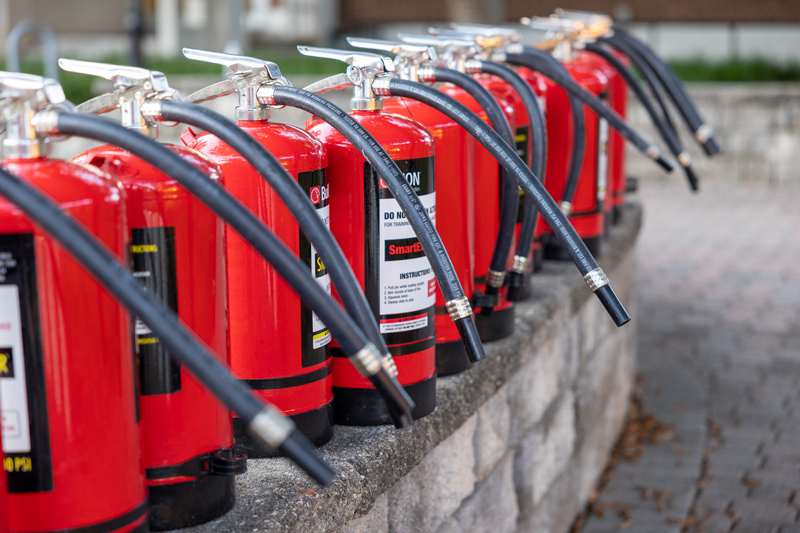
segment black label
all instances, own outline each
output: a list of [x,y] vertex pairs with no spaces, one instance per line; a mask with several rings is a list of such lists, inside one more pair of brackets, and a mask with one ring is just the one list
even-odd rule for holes
[[0,379],[5,378],[14,378],[15,376],[14,368],[13,347],[0,347]]
[[[397,355],[417,352],[428,347],[428,340],[435,335],[434,312],[436,282],[429,263],[414,232],[391,192],[370,165],[365,162],[364,184],[365,196],[365,293],[374,313],[379,319],[381,331],[392,354]],[[429,215],[435,220],[434,157],[416,159],[395,161],[407,183],[419,197]]]
[[[132,238],[130,252],[133,275],[143,283],[146,288],[176,313],[178,308],[175,239],[173,227],[153,227],[131,229]],[[158,338],[145,323],[136,317],[134,333],[139,359],[139,386],[142,395],[170,394],[181,390],[181,365],[173,360]]]
[[[330,341],[331,335],[324,323],[309,309],[301,303],[301,336],[302,366],[306,368],[322,363],[327,359],[326,346]],[[298,174],[298,182],[302,189],[307,193],[312,204],[325,224],[329,228],[329,186],[327,182],[325,168],[308,172],[303,172]],[[330,294],[330,277],[322,259],[301,230],[299,236],[299,259],[311,269],[311,273],[318,283]]]
[[[516,129],[515,136],[515,147],[517,153],[525,165],[529,166],[529,152],[530,148],[529,135],[529,126],[524,126]],[[523,218],[525,201],[526,197],[524,192],[520,187],[519,192],[519,203],[517,213],[517,223],[521,223]],[[502,181],[500,186],[502,192]],[[502,178],[502,171],[501,173],[501,180]]]
[[53,478],[42,342],[33,234],[0,235],[0,379],[3,446],[5,453],[4,467],[7,474],[9,493],[41,492],[53,490]]

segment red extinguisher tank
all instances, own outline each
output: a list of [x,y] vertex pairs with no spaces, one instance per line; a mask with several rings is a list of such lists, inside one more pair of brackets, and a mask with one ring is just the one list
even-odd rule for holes
[[[9,494],[6,518],[9,531],[147,531],[147,509],[133,364],[130,315],[62,247],[28,220],[14,205],[0,198],[0,350],[5,362],[0,376],[5,462]],[[109,176],[93,168],[37,157],[4,160],[2,167],[43,192],[94,234],[122,262],[126,262],[127,234],[123,191]]]
[[[235,502],[233,474],[244,471],[244,459],[234,460],[230,413],[185,368],[174,362],[150,330],[137,319],[134,324],[134,340],[138,357],[142,417],[143,451],[151,507],[150,522],[154,530],[175,529],[209,521],[227,512]],[[123,184],[127,197],[126,208],[130,234],[129,254],[132,272],[224,361],[227,356],[227,325],[224,252],[225,224],[208,208],[176,182],[143,160],[117,147],[105,145],[76,156],[73,161],[98,167]],[[197,152],[180,146],[167,146],[219,183],[223,176],[218,166]]]
[[[502,168],[494,157],[482,146],[475,143],[473,153],[475,202],[475,289],[485,293],[486,277],[497,238],[499,229],[502,181]],[[514,321],[514,304],[505,298],[506,288],[501,288],[499,303],[490,316],[476,313],[475,318],[482,342],[500,339],[513,333]],[[487,121],[487,115],[474,99],[464,89],[445,83],[438,89],[458,101]],[[515,123],[515,101],[505,92],[490,91],[500,105],[513,130]],[[486,84],[491,83],[491,78],[482,78]]]
[[[311,119],[306,128],[326,146],[329,159],[328,174],[331,202],[331,229],[364,289],[367,299],[379,320],[381,331],[397,365],[399,381],[417,405],[411,415],[417,419],[435,410],[435,316],[436,282],[428,260],[397,202],[359,151],[336,130],[327,124]],[[351,117],[373,135],[399,167],[435,222],[436,200],[434,182],[434,145],[432,136],[421,124],[402,116],[376,111],[353,111]],[[337,423],[356,425],[390,424],[382,399],[337,348],[333,347],[334,418]]]
[[[625,151],[626,147],[626,142],[618,131],[611,129],[609,143],[609,190],[611,210],[610,222],[615,223],[619,221],[622,206],[625,202],[627,184]],[[623,77],[614,70],[610,80],[609,102],[611,106],[624,120],[627,116],[627,108],[628,94],[627,85]],[[623,54],[615,49],[611,50],[623,64],[630,67],[630,60]]]
[[[525,67],[516,67],[515,69],[520,76],[531,86],[537,98],[546,123],[547,119],[547,94],[548,88],[545,77]],[[537,222],[534,231],[534,239],[532,247],[532,258],[531,267],[533,271],[539,270],[543,265],[543,251],[542,236],[545,232],[544,228],[545,226],[541,217],[537,217]],[[536,175],[541,179],[546,179],[546,177]],[[524,193],[521,193],[523,203],[524,201]],[[535,135],[534,131],[531,135]]]
[[[598,198],[602,198],[605,215],[606,228],[611,219],[614,202],[613,192],[615,177],[615,172],[624,172],[623,168],[615,170],[619,155],[615,152],[613,143],[615,138],[619,144],[617,150],[624,148],[624,141],[616,130],[611,129],[605,119],[599,117],[598,122],[597,163],[598,187]],[[600,79],[605,78],[606,83],[605,90],[598,95],[613,109],[620,105],[620,97],[625,95],[627,90],[625,82],[615,69],[607,62],[595,54],[588,52],[576,53],[575,64],[597,73]]]
[[[230,317],[230,363],[233,372],[247,383],[261,397],[275,405],[292,418],[298,428],[318,446],[332,438],[332,358],[325,352],[331,336],[327,328],[300,300],[296,294],[239,234],[229,233],[227,246]],[[196,136],[189,130],[181,136],[184,142],[218,161],[226,176],[226,188],[272,230],[306,264],[319,284],[331,291],[330,277],[323,263],[280,198],[248,162],[215,136],[205,133]],[[304,130],[266,120],[247,120],[236,123],[273,154],[306,192],[321,218],[329,220],[329,189],[326,172],[327,154],[321,143]],[[238,418],[233,418],[237,447],[252,457],[263,457],[271,454],[250,438]]]
[[[600,255],[604,231],[608,168],[607,149],[609,128],[606,122],[584,105],[585,127],[585,151],[579,180],[572,203],[569,220],[594,255]],[[548,80],[547,104],[548,154],[546,188],[557,202],[562,198],[569,164],[569,154],[564,147],[572,146],[574,137],[569,100],[564,90]],[[608,79],[599,69],[568,62],[565,66],[570,74],[583,88],[604,99],[608,93]],[[555,240],[549,227],[545,226],[546,237],[545,258],[569,260],[568,253]]]
[[[474,213],[473,154],[474,144],[471,136],[450,118],[428,106],[415,100],[392,98],[383,101],[384,111],[408,117],[415,120],[427,128],[434,138],[438,221],[437,229],[452,261],[466,295],[471,295],[474,290],[474,240],[475,224]],[[471,366],[456,326],[447,313],[443,293],[437,289],[435,314],[436,336],[436,368],[439,376],[449,375],[462,371]]]

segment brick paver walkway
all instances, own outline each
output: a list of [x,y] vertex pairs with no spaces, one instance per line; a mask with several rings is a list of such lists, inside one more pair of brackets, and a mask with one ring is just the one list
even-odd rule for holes
[[757,185],[741,186],[708,185],[699,195],[690,195],[677,177],[671,184],[662,180],[644,184],[638,196],[645,206],[645,225],[640,244],[638,293],[639,365],[643,380],[642,406],[675,429],[671,438],[647,448],[636,463],[620,463],[597,504],[609,511],[589,517],[582,530],[587,533],[617,531],[800,532],[800,306],[800,190]]

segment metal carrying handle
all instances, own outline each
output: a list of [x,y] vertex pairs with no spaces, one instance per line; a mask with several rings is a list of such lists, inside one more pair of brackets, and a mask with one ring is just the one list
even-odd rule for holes
[[476,44],[473,40],[461,37],[425,34],[420,34],[398,33],[398,38],[405,43],[422,45],[435,46],[447,49],[461,49],[476,48]]
[[307,56],[339,60],[351,66],[366,69],[376,69],[383,72],[395,72],[394,64],[391,58],[377,54],[328,48],[314,47],[300,45],[296,47],[300,53]]
[[[171,90],[166,77],[162,72],[149,70],[142,68],[71,59],[59,58],[58,63],[60,68],[66,71],[84,74],[103,78],[113,82],[116,88],[129,88],[143,86],[158,92],[163,92]],[[146,87],[149,81],[150,86]]]
[[21,100],[28,100],[47,105],[65,103],[66,99],[62,86],[55,79],[32,75],[13,72],[0,72],[0,102],[9,103]]
[[609,25],[613,25],[613,20],[611,16],[605,13],[599,12],[580,10],[573,10],[560,8],[556,8],[554,12],[558,17],[572,19],[576,19],[586,21],[595,21],[605,23]]
[[434,49],[428,45],[407,43],[394,41],[383,40],[355,37],[346,37],[347,43],[354,47],[361,48],[385,51],[404,56],[419,54],[428,54],[431,60],[436,60],[436,53]]
[[564,19],[549,17],[533,16],[535,17],[522,17],[520,20],[521,23],[534,29],[546,30],[562,32],[579,32],[584,26],[582,21],[570,19]]
[[478,34],[487,37],[494,37],[498,36],[505,37],[512,39],[516,42],[521,39],[520,31],[512,27],[470,23],[451,23],[451,27],[455,30],[470,33]]
[[[208,63],[217,64],[226,67],[234,73],[240,75],[262,75],[262,77],[273,80],[278,80],[283,78],[279,66],[273,62],[251,57],[210,51],[190,48],[183,48],[182,51],[184,56],[189,59]],[[263,71],[266,74],[259,74]]]

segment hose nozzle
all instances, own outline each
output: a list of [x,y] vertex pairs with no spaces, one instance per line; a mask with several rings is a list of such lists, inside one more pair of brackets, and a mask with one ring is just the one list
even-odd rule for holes
[[610,285],[608,278],[602,269],[598,267],[585,275],[584,278],[592,291],[594,292],[618,327],[622,326],[632,319],[617,296]]

